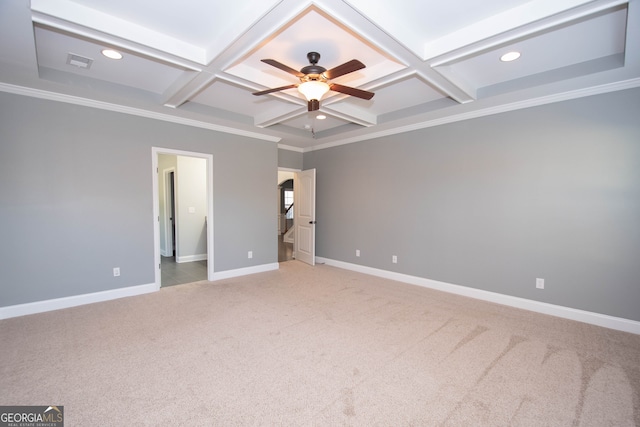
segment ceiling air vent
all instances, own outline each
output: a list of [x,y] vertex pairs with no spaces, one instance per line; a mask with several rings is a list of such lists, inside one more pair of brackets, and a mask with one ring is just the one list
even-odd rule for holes
[[75,66],[79,68],[88,69],[89,69],[93,61],[93,59],[92,59],[75,54],[71,53],[68,53],[67,62],[67,64]]

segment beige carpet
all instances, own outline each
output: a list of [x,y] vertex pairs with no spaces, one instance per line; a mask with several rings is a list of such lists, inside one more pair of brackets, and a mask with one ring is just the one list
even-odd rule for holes
[[274,425],[299,426],[640,426],[640,336],[620,332],[469,299],[326,266],[310,267],[294,261],[282,264],[280,270],[212,283],[203,282],[166,288],[151,294],[0,321],[0,405],[64,405],[66,426],[181,425],[198,426]]

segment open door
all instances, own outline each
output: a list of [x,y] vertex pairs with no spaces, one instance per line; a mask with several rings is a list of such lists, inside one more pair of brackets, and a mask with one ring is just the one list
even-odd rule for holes
[[294,173],[294,198],[295,202],[294,215],[295,239],[294,248],[295,258],[310,265],[315,265],[315,210],[316,188],[316,169],[312,169]]

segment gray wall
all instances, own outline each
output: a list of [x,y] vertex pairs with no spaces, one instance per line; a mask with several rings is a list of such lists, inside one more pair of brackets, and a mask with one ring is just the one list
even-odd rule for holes
[[[640,321],[640,90],[634,89],[496,115],[308,153],[304,154],[304,169],[317,168],[317,256],[505,294]],[[535,289],[535,278],[545,278],[545,290]],[[398,255],[398,264],[391,264],[392,255]],[[355,257],[355,249],[361,249],[361,257]]]
[[289,169],[302,170],[303,164],[303,154],[300,152],[282,149],[278,149],[278,167],[285,168]]
[[[276,227],[277,198],[274,189],[278,164],[278,151],[275,143],[90,108],[0,93],[0,218],[2,241],[0,248],[0,307],[151,283],[154,279],[153,198],[152,190],[152,146],[213,154],[214,221],[214,264],[216,272],[277,262]],[[121,277],[112,277],[112,267],[121,267]],[[247,250],[253,250],[253,259],[247,259]]]

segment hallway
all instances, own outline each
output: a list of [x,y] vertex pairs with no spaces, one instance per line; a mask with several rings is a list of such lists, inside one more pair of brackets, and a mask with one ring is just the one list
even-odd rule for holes
[[161,259],[161,287],[166,287],[175,285],[195,282],[203,280],[207,280],[207,260],[182,263],[178,263],[175,261],[175,257],[163,257]]
[[293,243],[287,243],[283,241],[283,235],[278,235],[278,262],[282,262],[289,261],[294,259],[293,252]]

